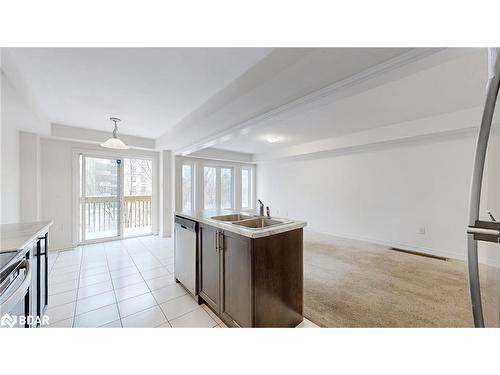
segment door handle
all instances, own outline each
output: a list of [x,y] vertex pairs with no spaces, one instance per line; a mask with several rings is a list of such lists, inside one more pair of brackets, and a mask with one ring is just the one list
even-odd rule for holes
[[488,143],[498,94],[500,85],[500,59],[496,54],[500,51],[496,49],[489,49],[489,77],[487,85],[487,92],[479,132],[476,143],[475,156],[472,174],[469,204],[469,214],[467,248],[468,248],[467,259],[467,263],[469,278],[469,290],[473,316],[474,327],[484,327],[484,319],[482,305],[479,272],[478,249],[477,241],[479,236],[488,236],[487,239],[494,239],[497,234],[492,232],[499,228],[490,228],[491,222],[487,225],[483,222],[479,221],[482,181]]
[[27,260],[24,265],[20,269],[25,268],[24,280],[19,286],[5,301],[0,304],[0,316],[2,316],[6,313],[10,312],[10,311],[19,301],[26,293],[31,285],[31,273],[30,264]]
[[219,242],[219,249],[220,251],[224,251],[224,236],[223,232],[219,232],[219,237],[220,235]]

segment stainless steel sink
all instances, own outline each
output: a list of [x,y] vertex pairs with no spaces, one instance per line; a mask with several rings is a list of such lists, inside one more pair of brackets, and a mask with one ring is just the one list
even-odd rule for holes
[[260,218],[256,218],[232,223],[236,225],[255,229],[264,228],[277,225],[287,223],[284,221],[271,219],[267,218],[259,217]]
[[241,214],[227,214],[229,215],[224,215],[211,217],[211,219],[220,221],[229,222],[234,222],[253,218],[253,216]]

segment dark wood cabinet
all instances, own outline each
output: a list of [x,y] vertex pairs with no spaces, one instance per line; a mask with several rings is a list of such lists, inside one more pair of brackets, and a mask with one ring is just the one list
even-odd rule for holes
[[201,223],[199,231],[199,247],[200,251],[199,256],[199,294],[210,307],[216,311],[219,311],[220,291],[220,265],[218,245],[218,230],[213,227],[202,224]]
[[253,300],[252,295],[252,241],[250,238],[238,235],[231,232],[224,231],[220,235],[219,245],[221,258],[221,296],[220,313],[225,321],[229,321],[233,325],[243,327],[252,327],[252,304]]
[[303,289],[303,281],[302,228],[278,234],[255,239],[200,223],[199,240],[199,296],[228,326],[237,327],[294,327],[302,321]]

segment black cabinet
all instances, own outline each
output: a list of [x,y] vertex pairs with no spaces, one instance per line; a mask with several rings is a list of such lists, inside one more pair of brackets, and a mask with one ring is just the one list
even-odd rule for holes
[[220,313],[225,321],[229,321],[233,325],[243,327],[252,327],[252,243],[251,239],[234,233],[225,231],[220,236],[219,244],[221,264],[221,294]]
[[38,286],[37,290],[38,298],[37,314],[42,317],[48,304],[48,248],[47,244],[48,240],[48,234],[45,234],[45,236],[39,238],[37,242],[37,254],[38,260],[37,264],[38,266],[37,270],[38,276]]
[[219,311],[220,295],[220,267],[218,243],[218,238],[219,234],[217,229],[207,225],[201,224],[199,231],[199,247],[200,251],[199,258],[199,294],[210,307],[216,311]]
[[30,296],[30,314],[33,318],[38,317],[42,317],[48,304],[48,249],[47,244],[48,236],[46,233],[43,237],[39,237],[36,241],[29,245],[29,252],[26,253],[30,263],[31,273],[31,284],[29,296]]

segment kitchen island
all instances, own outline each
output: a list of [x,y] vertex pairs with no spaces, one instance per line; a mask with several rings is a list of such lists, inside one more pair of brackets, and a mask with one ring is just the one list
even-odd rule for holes
[[[176,212],[175,249],[176,277],[177,281],[183,282],[182,268],[186,268],[185,259],[195,259],[188,266],[195,271],[194,293],[198,298],[200,303],[204,302],[230,327],[296,327],[303,319],[303,228],[306,222],[277,218],[269,218],[251,213],[237,213],[226,211],[203,211],[201,212]],[[182,242],[184,237],[181,232],[188,227],[195,228],[196,238],[195,258],[186,257],[186,246]],[[196,225],[189,224],[187,220]]]

